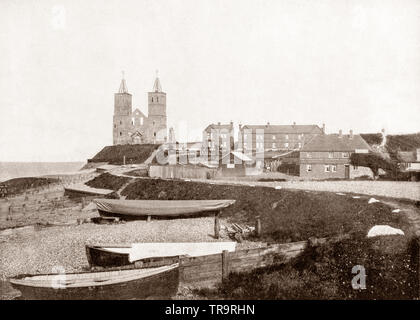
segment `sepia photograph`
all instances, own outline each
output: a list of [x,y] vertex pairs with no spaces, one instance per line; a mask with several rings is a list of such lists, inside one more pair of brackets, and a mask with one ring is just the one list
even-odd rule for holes
[[159,315],[198,318],[229,316],[256,316],[261,310],[256,301],[416,300],[420,300],[420,0],[409,0],[0,0],[0,303],[24,300],[160,300],[159,306],[148,303]]

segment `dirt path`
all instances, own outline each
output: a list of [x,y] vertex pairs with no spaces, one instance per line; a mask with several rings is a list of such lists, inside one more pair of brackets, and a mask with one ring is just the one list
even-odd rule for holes
[[395,209],[399,209],[402,210],[398,213],[395,214],[404,214],[406,215],[409,222],[412,226],[414,234],[419,237],[420,237],[420,208],[417,208],[414,204],[402,203],[401,201],[395,200],[386,199],[381,199],[381,202]]

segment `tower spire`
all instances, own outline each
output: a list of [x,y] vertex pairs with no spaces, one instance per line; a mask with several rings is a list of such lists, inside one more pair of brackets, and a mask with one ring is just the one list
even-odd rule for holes
[[128,91],[125,80],[124,75],[124,71],[122,71],[122,78],[121,83],[119,89],[119,93],[128,93]]
[[153,90],[155,92],[162,92],[162,89],[158,75],[158,70],[156,70],[156,78],[154,83]]

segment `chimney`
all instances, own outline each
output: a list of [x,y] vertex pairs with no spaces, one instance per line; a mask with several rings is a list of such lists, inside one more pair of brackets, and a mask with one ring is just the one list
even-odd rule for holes
[[297,125],[296,124],[296,122],[293,122],[293,126]]
[[325,123],[323,123],[322,126],[322,131],[325,135]]
[[415,151],[417,151],[417,161],[420,161],[420,148],[419,148]]
[[339,136],[337,137],[342,138],[342,131],[340,128],[339,132]]
[[271,125],[270,124],[270,122],[267,122],[267,126]]
[[239,124],[239,130],[243,129],[242,128],[242,124],[240,122]]
[[218,122],[219,127],[221,124],[221,122]]
[[353,139],[354,135],[353,134],[353,130],[350,130],[350,134],[349,138],[352,139]]
[[231,119],[230,124],[232,127],[233,125],[233,121]]

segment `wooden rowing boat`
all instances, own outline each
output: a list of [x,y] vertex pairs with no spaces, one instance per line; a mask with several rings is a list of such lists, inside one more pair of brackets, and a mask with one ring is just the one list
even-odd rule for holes
[[185,256],[194,257],[221,253],[224,251],[234,252],[236,247],[236,242],[184,242],[180,243],[135,243],[126,245],[122,244],[108,245],[86,245],[86,251],[87,259],[91,267],[111,267],[128,265],[133,264],[140,268],[146,268],[167,265],[178,262],[180,256]]
[[127,200],[105,199],[95,199],[94,201],[101,216],[107,216],[120,217],[126,220],[131,219],[137,219],[150,216],[167,217],[192,216],[210,212],[217,213],[235,203],[235,200]]
[[13,287],[21,292],[23,299],[28,299],[35,300],[39,299],[78,300],[88,300],[127,299],[166,298],[176,293],[179,281],[179,275],[178,264],[146,269],[122,269],[110,271],[89,272],[62,274],[28,275],[24,275],[9,279]]

